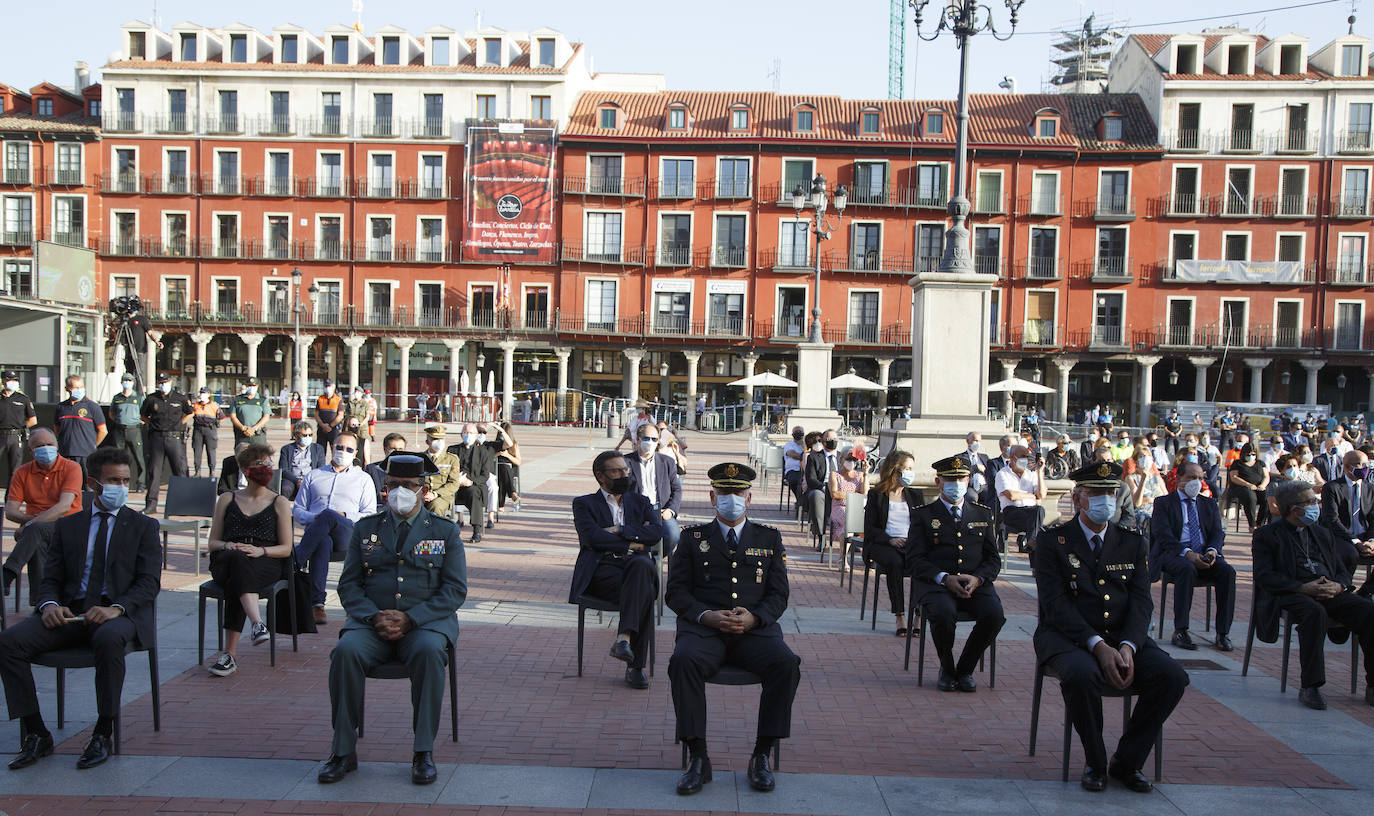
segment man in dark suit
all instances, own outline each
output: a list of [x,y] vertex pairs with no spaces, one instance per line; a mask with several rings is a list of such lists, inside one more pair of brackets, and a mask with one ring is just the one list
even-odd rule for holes
[[680,528],[678,520],[682,498],[680,478],[677,472],[677,462],[675,458],[658,452],[660,436],[658,426],[647,424],[640,427],[635,451],[625,458],[629,469],[630,491],[643,495],[652,505],[661,522],[665,557],[670,557],[680,538]]
[[[1066,708],[1083,746],[1087,763],[1081,781],[1085,790],[1104,791],[1108,774],[1135,792],[1149,793],[1154,787],[1140,771],[1161,727],[1182,697],[1189,680],[1187,673],[1146,634],[1152,611],[1145,540],[1136,532],[1108,524],[1121,482],[1122,467],[1116,462],[1090,463],[1069,476],[1077,484],[1072,494],[1076,515],[1069,521],[1042,529],[1032,557],[1039,601],[1039,622],[1033,638],[1037,660],[1057,673]],[[1102,735],[1102,684],[1139,695],[1134,712],[1109,763]]]
[[1333,536],[1321,523],[1317,497],[1309,484],[1299,481],[1283,481],[1271,488],[1268,497],[1277,506],[1278,518],[1257,531],[1252,542],[1253,564],[1256,586],[1256,636],[1267,643],[1277,641],[1280,609],[1292,614],[1298,631],[1302,688],[1298,700],[1317,711],[1327,708],[1320,688],[1325,682],[1324,642],[1330,620],[1343,625],[1361,641],[1366,675],[1365,702],[1374,706],[1374,688],[1369,684],[1374,675],[1374,601],[1355,593],[1348,552],[1349,545]]
[[[1321,511],[1319,523],[1326,528],[1338,542],[1349,542],[1359,556],[1374,556],[1374,490],[1369,482],[1370,462],[1367,453],[1357,449],[1346,453],[1343,459],[1343,472],[1339,478],[1326,482],[1321,491]],[[1374,588],[1374,582],[1366,580],[1358,592],[1368,598]]]
[[373,480],[377,496],[377,502],[379,506],[385,505],[385,472],[382,466],[384,458],[394,452],[401,452],[405,447],[405,436],[399,433],[392,432],[385,436],[382,443],[383,448],[380,459],[366,465],[364,470]]
[[1302,423],[1294,421],[1289,424],[1287,432],[1283,433],[1281,437],[1286,450],[1291,451],[1295,450],[1300,445],[1307,445],[1311,448],[1311,442],[1310,437],[1303,433]]
[[985,453],[981,452],[982,442],[982,434],[976,431],[966,434],[966,450],[959,455],[965,462],[970,474],[969,488],[981,502],[986,498],[985,491],[990,486],[991,478],[988,472],[989,458]]
[[821,450],[812,450],[805,461],[804,474],[807,492],[805,496],[810,516],[813,535],[820,537],[829,529],[830,512],[832,503],[828,491],[828,479],[830,474],[838,470],[838,438],[835,430],[831,429],[823,432],[819,439]]
[[1236,572],[1222,557],[1225,532],[1217,501],[1200,494],[1205,474],[1198,463],[1186,462],[1178,469],[1177,490],[1154,499],[1151,526],[1150,581],[1158,579],[1161,571],[1168,574],[1175,585],[1173,645],[1188,650],[1197,649],[1188,632],[1193,590],[1199,579],[1212,582],[1216,591],[1216,648],[1221,651],[1232,651],[1229,632],[1234,613]]
[[314,441],[316,426],[304,419],[293,424],[291,443],[283,446],[279,452],[278,470],[281,474],[281,494],[288,499],[294,499],[299,486],[308,473],[324,466],[327,459],[325,447]]
[[1344,466],[1343,457],[1337,444],[1329,438],[1321,441],[1322,449],[1315,453],[1313,464],[1326,483],[1341,478]]
[[388,510],[361,518],[353,528],[336,591],[347,616],[331,656],[328,679],[333,731],[330,756],[316,773],[320,784],[336,783],[357,768],[356,744],[367,670],[394,660],[405,663],[410,676],[414,734],[411,779],[415,785],[433,784],[438,774],[431,755],[442,705],[448,648],[455,645],[460,630],[456,613],[467,595],[465,555],[460,530],[455,524],[425,509],[426,478],[438,471],[428,454],[394,453],[385,462]]
[[593,474],[600,489],[596,492],[575,498],[572,503],[574,524],[579,540],[579,551],[568,601],[574,603],[585,594],[620,605],[620,629],[610,651],[611,656],[626,663],[625,681],[631,688],[648,689],[649,680],[644,671],[654,630],[653,617],[658,588],[658,567],[650,552],[662,535],[661,518],[648,499],[634,490],[625,459],[614,451],[602,451],[593,462]]
[[1100,436],[1100,430],[1095,426],[1089,429],[1087,437],[1080,443],[1079,454],[1080,462],[1085,465],[1090,462],[1094,461],[1095,457],[1096,444]]
[[[993,585],[1001,567],[991,509],[965,499],[969,476],[965,458],[957,455],[933,463],[940,498],[918,509],[911,519],[908,539],[912,570],[911,608],[919,607],[930,623],[930,632],[941,666],[937,687],[942,691],[975,692],[976,686],[972,671],[1005,622],[1001,601]],[[952,656],[958,612],[971,613],[976,621],[957,664]]]
[[460,467],[459,487],[454,497],[455,503],[467,505],[469,512],[469,519],[473,528],[471,543],[480,542],[486,513],[487,481],[489,476],[495,472],[496,466],[491,448],[477,440],[477,427],[473,422],[462,425],[461,443],[448,447],[447,452],[458,456]]
[[87,487],[96,494],[93,506],[59,520],[45,561],[36,614],[0,633],[0,671],[10,717],[21,719],[23,736],[20,753],[8,764],[11,770],[27,767],[53,751],[53,738],[42,720],[31,668],[32,659],[43,652],[85,646],[94,650],[97,718],[92,737],[76,764],[79,769],[93,768],[110,758],[115,717],[118,712],[125,673],[126,646],[133,642],[152,647],[157,633],[153,604],[160,587],[161,552],[157,521],[126,507],[132,475],[132,459],[125,449],[108,447],[95,450],[88,458]]
[[768,756],[776,741],[790,735],[791,707],[800,679],[799,658],[786,646],[778,620],[787,607],[789,588],[781,534],[775,529],[746,520],[754,469],[728,461],[708,469],[715,520],[683,531],[683,541],[671,560],[667,589],[667,605],[678,615],[676,645],[668,668],[679,736],[689,750],[689,765],[676,787],[680,795],[694,794],[712,779],[706,744],[706,712],[705,683],[726,663],[759,675],[762,683],[756,741],[746,773],[754,790],[771,791],[775,783]]

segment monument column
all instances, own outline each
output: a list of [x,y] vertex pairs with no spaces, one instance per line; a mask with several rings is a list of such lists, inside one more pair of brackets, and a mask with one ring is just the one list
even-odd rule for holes
[[1217,357],[1191,356],[1187,358],[1195,368],[1195,388],[1194,401],[1201,402],[1208,402],[1207,384],[1207,374],[1209,367],[1217,362]]

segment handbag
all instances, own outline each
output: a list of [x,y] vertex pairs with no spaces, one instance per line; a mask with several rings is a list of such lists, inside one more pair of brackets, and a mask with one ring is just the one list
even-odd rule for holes
[[310,602],[312,587],[308,573],[294,567],[294,558],[289,579],[293,585],[296,604],[294,621],[292,617],[288,589],[284,588],[278,592],[275,601],[278,612],[276,618],[276,633],[284,635],[317,633],[312,604]]

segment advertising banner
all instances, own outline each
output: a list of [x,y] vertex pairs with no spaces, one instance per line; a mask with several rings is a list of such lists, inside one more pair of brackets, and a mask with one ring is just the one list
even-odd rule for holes
[[1178,260],[1176,264],[1175,280],[1198,282],[1273,283],[1303,283],[1304,267],[1302,262],[1274,261],[1270,262],[1256,261]]
[[468,126],[466,153],[467,210],[462,243],[462,261],[475,262],[550,264],[555,263],[554,198],[554,151],[556,139],[554,129],[527,127],[519,122]]

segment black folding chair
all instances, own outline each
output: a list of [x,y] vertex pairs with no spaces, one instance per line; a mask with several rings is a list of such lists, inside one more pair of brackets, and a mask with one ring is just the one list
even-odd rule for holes
[[[287,591],[290,620],[292,624],[292,652],[298,651],[297,614],[297,599],[295,593],[295,559],[294,554],[282,559],[285,575],[264,588],[258,593],[267,597],[267,625],[269,633],[269,645],[270,665],[275,666],[278,609],[277,596],[283,590]],[[224,633],[223,624],[225,597],[223,588],[212,579],[200,584],[198,604],[198,663],[204,663],[205,623],[206,600],[212,599],[216,600],[217,641],[220,651],[224,646]]]
[[[1038,663],[1034,680],[1029,748],[1029,756],[1035,755],[1043,680],[1046,676],[1058,678],[1051,665],[1044,663]],[[1066,707],[1063,726],[1063,756],[1061,776],[1063,782],[1068,782],[1073,731],[1068,712]],[[1109,685],[1104,685],[1102,689],[1102,697],[1120,697],[1123,701],[1123,728],[1130,718],[1133,696],[1129,690],[1119,690]],[[1156,738],[1154,749],[1154,778],[1157,783],[1162,779],[1163,739],[1161,728]]]
[[[739,686],[760,685],[762,681],[759,676],[740,667],[725,664],[720,667],[716,674],[707,679],[708,684]],[[781,739],[774,741],[773,762],[774,770],[781,770],[780,751]],[[689,756],[687,746],[683,742],[682,747],[682,768],[687,768]],[[675,737],[675,742],[681,742],[680,738]]]
[[[448,645],[446,649],[447,653],[452,740],[458,742],[457,684],[456,679],[455,651],[453,645]],[[409,671],[404,663],[398,660],[381,664],[366,672],[366,678],[392,680],[409,678]],[[364,735],[364,710],[366,693],[359,698],[359,717],[357,725],[357,736],[361,739]]]

